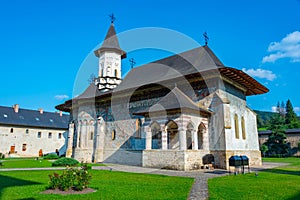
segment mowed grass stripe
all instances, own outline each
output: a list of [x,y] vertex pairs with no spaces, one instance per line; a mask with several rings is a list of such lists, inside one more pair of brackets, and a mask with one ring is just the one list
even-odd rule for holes
[[[90,187],[97,190],[97,192],[83,195],[71,195],[63,196],[63,199],[139,199],[186,199],[192,186],[194,181],[192,178],[176,177],[172,177],[160,175],[138,174],[133,173],[90,170],[93,178],[91,179]],[[44,194],[40,194],[40,192],[44,191],[48,183],[49,179],[48,175],[54,172],[52,171],[16,171],[14,172],[0,172],[0,199],[34,199],[61,199],[62,195]]]

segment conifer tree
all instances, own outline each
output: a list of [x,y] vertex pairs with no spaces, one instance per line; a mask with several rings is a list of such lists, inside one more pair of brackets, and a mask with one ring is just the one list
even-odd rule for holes
[[290,128],[299,128],[299,123],[296,113],[295,113],[291,102],[288,98],[288,100],[286,104],[286,109],[285,122],[289,129]]
[[272,132],[267,141],[266,144],[268,147],[268,153],[272,155],[273,154],[280,154],[280,155],[284,154],[284,155],[288,153],[289,146],[288,145],[286,141],[285,128],[285,121],[283,117],[279,114],[275,114],[277,115],[272,116],[270,122],[270,126],[269,128]]

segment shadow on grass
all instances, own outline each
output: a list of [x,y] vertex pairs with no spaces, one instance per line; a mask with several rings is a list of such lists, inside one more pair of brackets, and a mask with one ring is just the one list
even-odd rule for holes
[[299,200],[300,198],[300,193],[296,194],[296,195],[292,197],[287,199],[288,200]]
[[[41,184],[41,183],[30,181],[14,178],[13,177],[0,175],[0,199],[2,199],[3,192],[2,190],[6,188],[18,186],[33,185]],[[34,200],[34,198],[25,198],[28,200]]]
[[276,169],[277,168],[273,169],[269,169],[263,170],[263,171],[271,173],[282,174],[295,175],[300,176],[300,171],[295,171],[280,169]]

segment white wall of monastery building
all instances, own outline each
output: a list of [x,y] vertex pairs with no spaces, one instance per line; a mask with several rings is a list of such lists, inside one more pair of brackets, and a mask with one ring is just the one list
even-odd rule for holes
[[[18,156],[39,156],[39,150],[42,149],[43,154],[50,153],[55,153],[57,148],[60,155],[64,153],[66,149],[65,140],[66,142],[67,132],[64,130],[57,130],[38,128],[16,127],[11,126],[7,127],[2,125],[0,128],[0,139],[1,143],[0,148],[0,152],[7,154],[14,154]],[[10,152],[10,151],[14,149],[14,152]],[[14,131],[11,134],[11,129]]]

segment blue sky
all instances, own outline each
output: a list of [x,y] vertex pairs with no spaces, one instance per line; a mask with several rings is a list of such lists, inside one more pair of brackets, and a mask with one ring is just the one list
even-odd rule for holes
[[[119,33],[137,28],[148,27],[168,28],[184,34],[204,45],[202,34],[207,31],[210,39],[209,46],[226,66],[242,69],[270,89],[269,93],[262,95],[247,97],[248,105],[254,109],[269,111],[280,101],[291,100],[296,111],[300,115],[300,99],[299,90],[300,68],[300,0],[280,0],[274,1],[242,0],[223,1],[219,0],[203,1],[196,0],[188,1],[171,1],[167,0],[137,1],[132,0],[122,1],[109,0],[111,1],[93,0],[82,1],[76,0],[46,0],[42,1],[34,0],[0,0],[0,7],[0,47],[1,68],[0,81],[1,87],[0,106],[10,106],[17,103],[23,108],[35,109],[42,108],[48,111],[55,111],[55,106],[72,97],[76,75],[85,59],[89,54],[104,38],[110,23],[108,15],[113,12],[117,19],[115,23],[116,29]],[[152,61],[166,54],[158,51],[150,56],[140,53],[135,54],[136,66]],[[128,60],[123,60],[123,73],[129,70]],[[97,75],[97,68],[95,64],[94,68]]]

